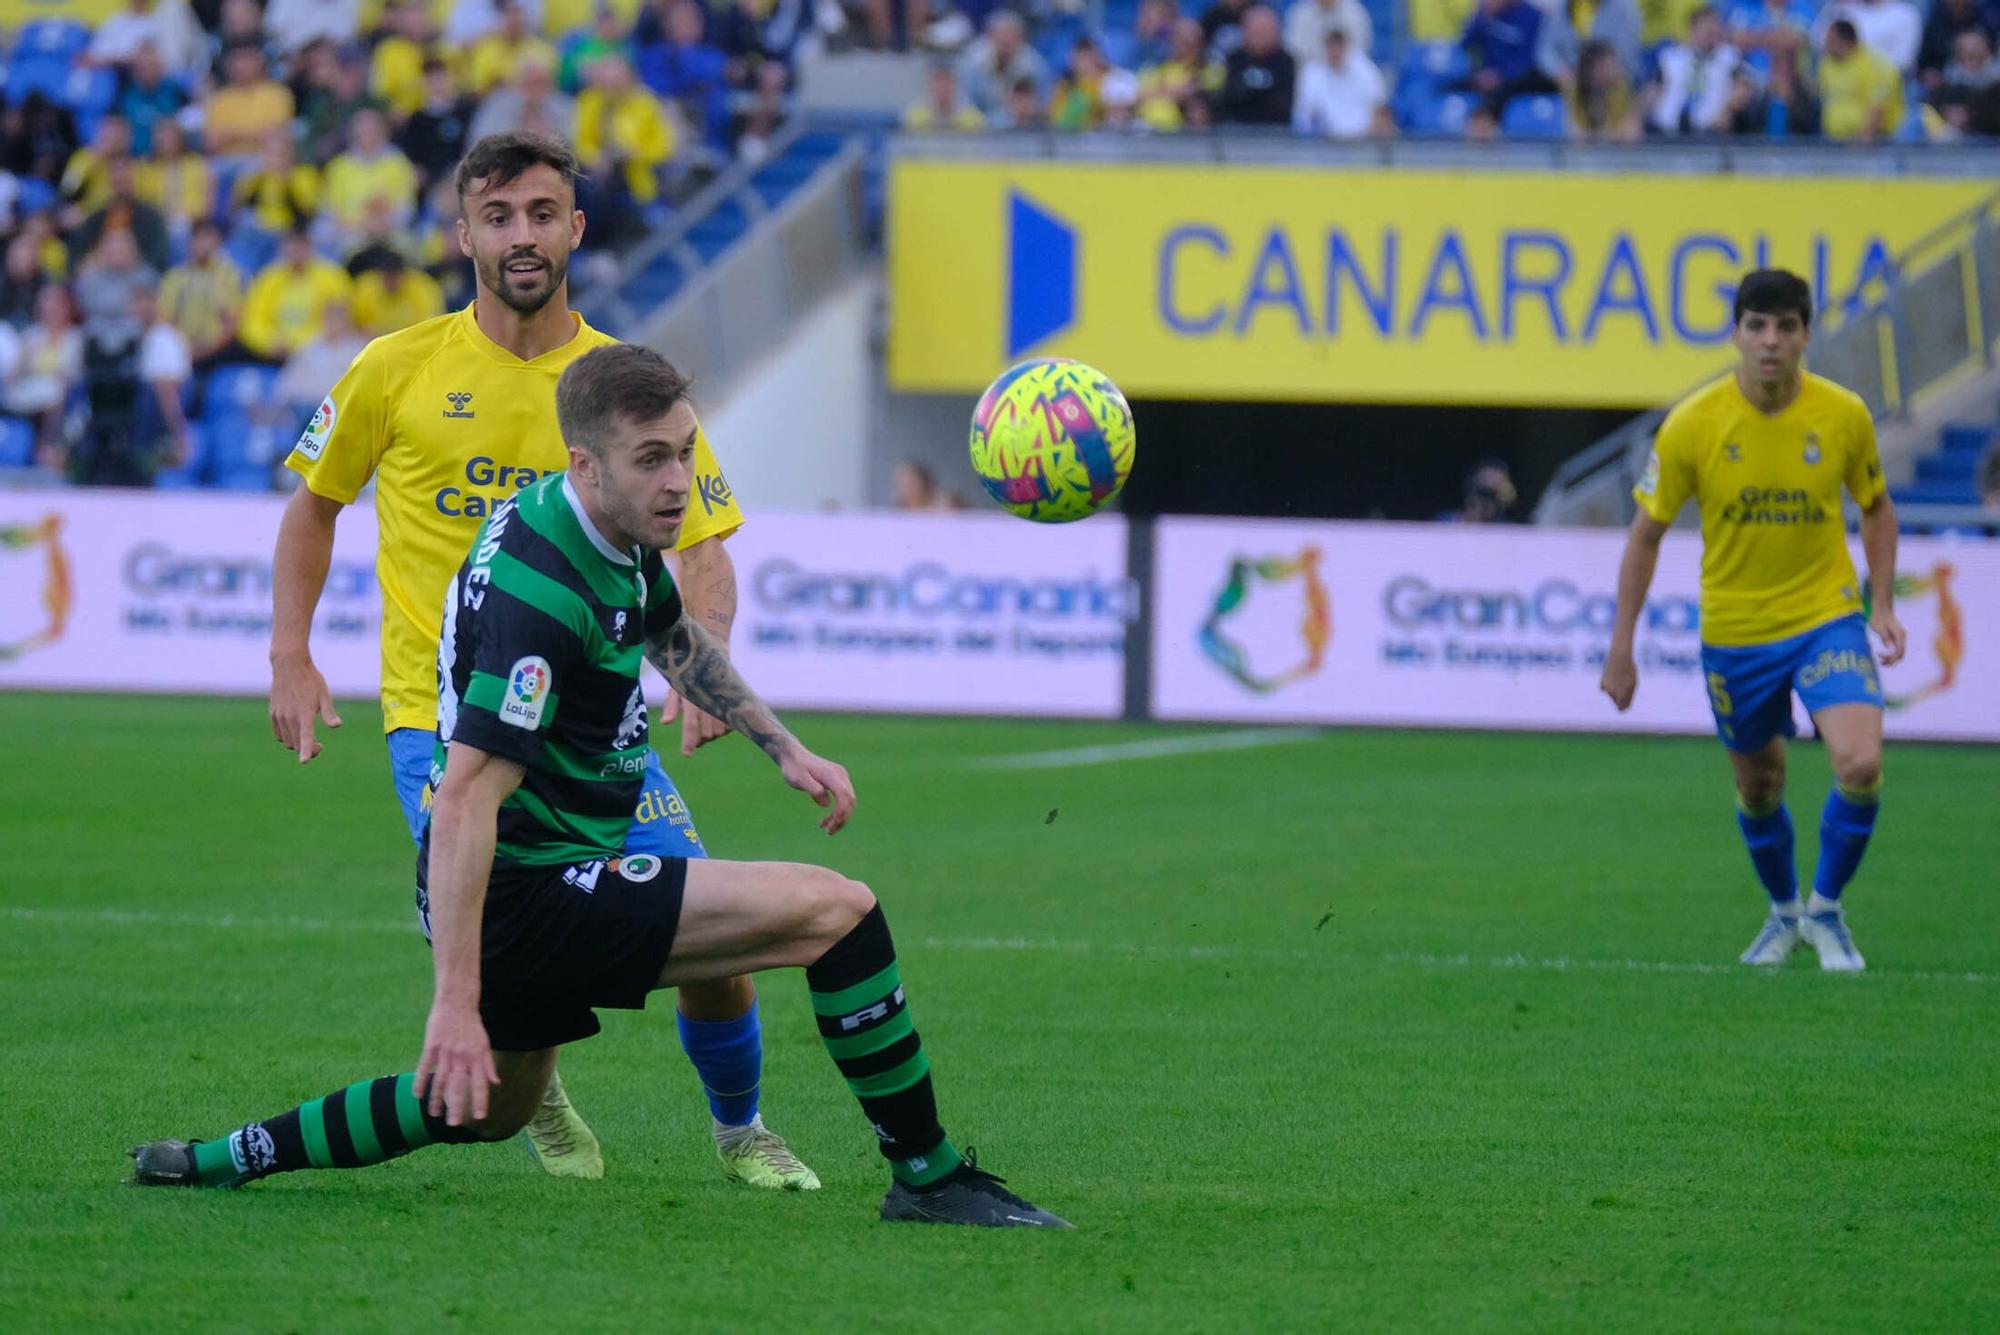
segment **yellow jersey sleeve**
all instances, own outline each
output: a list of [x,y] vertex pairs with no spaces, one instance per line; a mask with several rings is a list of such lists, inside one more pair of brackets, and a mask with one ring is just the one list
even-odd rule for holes
[[1671,524],[1682,507],[1696,489],[1695,469],[1697,424],[1690,404],[1684,403],[1670,413],[1660,427],[1643,474],[1633,490],[1634,498],[1643,511],[1660,523]]
[[676,549],[683,551],[709,538],[725,538],[736,531],[744,521],[730,487],[716,460],[704,430],[698,426],[695,441],[693,490]]
[[387,443],[387,426],[390,410],[385,359],[378,354],[378,344],[369,344],[330,391],[286,461],[286,466],[301,476],[312,492],[344,504],[351,504],[378,468]]
[[1865,509],[1873,505],[1887,490],[1879,458],[1877,440],[1872,418],[1865,404],[1856,397],[1849,405],[1851,421],[1847,462],[1844,480],[1847,489],[1858,505]]

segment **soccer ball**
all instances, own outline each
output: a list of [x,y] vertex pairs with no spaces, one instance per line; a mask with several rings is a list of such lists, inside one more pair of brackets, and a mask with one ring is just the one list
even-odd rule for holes
[[980,397],[973,415],[970,437],[970,463],[991,497],[1015,515],[1039,522],[1069,522],[1090,516],[1120,492],[1134,461],[1136,438],[1132,413],[1123,395],[1108,378],[1087,365],[1065,358],[1041,358],[1022,362],[1002,374]]

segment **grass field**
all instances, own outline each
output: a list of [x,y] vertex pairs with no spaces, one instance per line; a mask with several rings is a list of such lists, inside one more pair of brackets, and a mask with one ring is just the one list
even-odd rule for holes
[[[568,1087],[607,1145],[608,1177],[598,1184],[545,1178],[520,1146],[435,1148],[369,1172],[295,1174],[226,1194],[124,1188],[126,1146],[162,1134],[208,1137],[362,1077],[410,1068],[429,999],[430,959],[410,928],[409,855],[368,706],[303,770],[270,740],[257,702],[0,696],[0,1094],[8,1134],[0,1183],[0,1329],[327,1330],[1526,1328],[1968,1330],[2000,1322],[1999,750],[1894,749],[1881,833],[1849,900],[1868,975],[1822,976],[1808,956],[1773,974],[1733,966],[1763,910],[1732,823],[1722,755],[1707,741],[1340,733],[1255,750],[1006,772],[968,759],[1187,733],[1106,726],[804,718],[800,732],[853,771],[863,799],[851,831],[830,842],[751,749],[732,739],[674,767],[712,848],[725,855],[825,859],[872,884],[887,904],[950,1129],[1025,1194],[1077,1221],[1064,1236],[890,1227],[872,1217],[887,1175],[814,1033],[798,977],[765,978],[766,1116],[827,1179],[814,1197],[768,1198],[723,1183],[665,999],[564,1055]],[[1809,857],[1827,767],[1812,745],[1796,752],[1793,805]]]

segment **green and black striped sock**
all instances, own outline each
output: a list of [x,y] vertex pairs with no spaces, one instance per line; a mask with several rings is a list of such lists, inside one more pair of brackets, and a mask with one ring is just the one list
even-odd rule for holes
[[927,1187],[946,1177],[964,1161],[939,1124],[927,1057],[908,1011],[885,918],[878,904],[844,937],[806,971],[819,1030],[827,1048],[875,1130],[895,1177],[913,1187]]
[[464,1127],[448,1127],[442,1118],[430,1116],[414,1092],[414,1074],[408,1073],[357,1082],[267,1121],[250,1123],[220,1140],[195,1145],[194,1154],[202,1185],[213,1186],[308,1168],[353,1168],[371,1166],[434,1143],[470,1143],[478,1138]]

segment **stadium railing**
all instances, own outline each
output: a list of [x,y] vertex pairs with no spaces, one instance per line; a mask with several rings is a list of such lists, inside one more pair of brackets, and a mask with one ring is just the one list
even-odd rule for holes
[[[1896,259],[1894,280],[1882,298],[1814,337],[1810,366],[1860,394],[1878,420],[1906,422],[1969,378],[1994,369],[2000,331],[2000,191],[1919,239]],[[1666,409],[1649,411],[1567,461],[1556,473],[1536,509],[1536,522],[1556,526],[1628,523],[1634,510],[1630,495]],[[1901,504],[1897,512],[1907,528],[1993,527],[1993,518],[1974,507]]]

